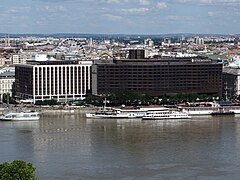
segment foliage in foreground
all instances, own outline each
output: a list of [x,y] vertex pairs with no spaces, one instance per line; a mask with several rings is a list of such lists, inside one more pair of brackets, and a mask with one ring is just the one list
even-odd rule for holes
[[35,169],[31,163],[28,163],[21,160],[15,160],[11,163],[5,162],[2,164],[0,164],[0,180],[35,180],[37,179],[35,175]]

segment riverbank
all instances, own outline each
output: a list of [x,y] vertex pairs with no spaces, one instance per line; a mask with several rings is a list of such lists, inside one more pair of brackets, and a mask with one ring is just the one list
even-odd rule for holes
[[22,107],[16,106],[12,106],[8,108],[4,107],[1,107],[0,110],[0,114],[3,114],[10,111],[15,112],[19,112],[23,111],[26,112],[31,111],[35,111],[39,112],[44,115],[48,115],[63,114],[70,114],[87,113],[94,112],[99,108],[95,107],[89,107],[71,106],[66,107],[48,106],[20,106]]
[[85,113],[94,112],[98,109],[97,108],[91,107],[76,107],[60,108],[62,109],[56,108],[47,108],[43,107],[45,108],[35,108],[35,110],[41,112],[41,114],[47,115],[62,114],[74,114]]

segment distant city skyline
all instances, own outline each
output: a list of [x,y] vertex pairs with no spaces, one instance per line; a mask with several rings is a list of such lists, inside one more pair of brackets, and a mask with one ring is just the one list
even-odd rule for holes
[[240,16],[240,0],[23,0],[19,1],[13,0],[2,0],[0,7],[0,33],[18,34],[33,33],[47,34],[62,33],[107,34],[158,34],[181,33],[221,34],[240,34],[240,26],[239,22]]

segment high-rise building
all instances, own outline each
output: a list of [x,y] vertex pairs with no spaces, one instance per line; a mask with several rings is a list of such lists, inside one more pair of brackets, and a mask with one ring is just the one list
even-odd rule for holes
[[65,101],[77,99],[82,99],[91,89],[91,71],[92,61],[69,61],[55,60],[53,61],[29,61],[28,64],[17,64],[15,69],[16,75],[16,95],[21,99],[32,99],[34,103],[39,100],[44,100],[55,99],[59,101]]
[[215,95],[222,97],[222,64],[216,63],[208,59],[204,59],[198,57],[199,58],[163,59],[133,59],[117,60],[107,63],[97,63],[93,65],[93,72],[92,77],[93,87],[92,89],[94,94],[106,94],[122,90],[131,90],[155,96],[165,95],[166,94],[170,95],[180,93],[191,93]]
[[129,59],[144,59],[145,57],[145,50],[141,49],[130,49],[129,52]]
[[194,40],[195,44],[199,45],[203,45],[204,43],[204,39],[199,37],[195,37]]

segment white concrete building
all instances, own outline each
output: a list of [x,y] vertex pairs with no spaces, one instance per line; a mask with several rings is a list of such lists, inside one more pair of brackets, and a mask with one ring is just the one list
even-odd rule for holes
[[32,57],[32,53],[24,52],[20,52],[22,53],[14,54],[11,56],[11,64],[26,64],[27,59],[28,60],[31,60]]
[[11,70],[7,71],[2,73],[0,73],[0,100],[1,102],[3,98],[3,94],[10,94],[10,96],[12,96],[13,88],[13,84],[15,81],[15,71],[9,71]]
[[5,65],[5,62],[6,58],[5,57],[1,57],[0,55],[0,67]]
[[22,64],[16,65],[16,95],[21,99],[33,99],[34,103],[39,100],[46,100],[55,99],[59,101],[65,101],[77,99],[83,99],[86,94],[91,90],[91,71],[92,61],[71,61],[53,60],[48,61],[32,61],[27,64]]
[[223,89],[224,97],[227,99],[235,96],[239,96],[240,94],[240,60],[238,59],[228,66],[224,67],[223,72],[223,80],[224,84]]

